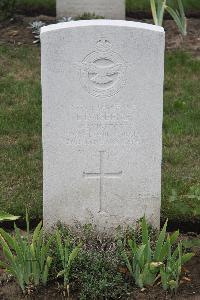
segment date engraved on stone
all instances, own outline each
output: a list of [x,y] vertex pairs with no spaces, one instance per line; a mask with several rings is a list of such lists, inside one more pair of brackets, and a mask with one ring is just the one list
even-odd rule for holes
[[66,141],[68,145],[107,145],[105,144],[114,145],[123,145],[132,144],[136,145],[138,143],[139,139],[137,132],[135,128],[135,119],[136,109],[134,105],[106,104],[94,104],[90,106],[84,105],[71,105],[68,116],[67,117],[70,123],[74,124],[74,128],[70,130],[67,129],[65,142]]
[[118,93],[125,84],[126,67],[126,63],[119,54],[112,51],[112,46],[110,42],[106,39],[103,38],[96,42],[96,50],[92,52],[85,57],[80,65],[80,80],[81,84],[86,91],[90,94],[96,97],[110,97]]

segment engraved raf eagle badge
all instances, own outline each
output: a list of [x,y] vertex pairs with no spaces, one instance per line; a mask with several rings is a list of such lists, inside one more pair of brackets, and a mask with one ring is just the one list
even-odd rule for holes
[[96,97],[110,97],[118,93],[125,83],[125,79],[126,67],[125,61],[121,57],[121,56],[112,50],[112,45],[108,40],[104,39],[100,39],[96,44],[96,50],[86,56],[80,65],[80,80],[83,87],[90,94]]

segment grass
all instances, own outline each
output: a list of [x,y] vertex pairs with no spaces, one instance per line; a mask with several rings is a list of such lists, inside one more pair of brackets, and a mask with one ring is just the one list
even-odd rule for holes
[[[137,11],[149,11],[150,9],[150,1],[148,0],[126,0],[126,7],[128,12]],[[186,11],[186,12],[200,10],[200,1],[198,0],[182,0],[184,7]],[[168,0],[168,3],[174,5],[172,4],[176,3],[176,0]]]
[[32,9],[32,11],[37,10],[39,11],[42,10],[43,15],[44,13],[48,14],[49,12],[54,13],[56,12],[56,0],[16,0],[17,7],[22,8],[30,12]]
[[[192,58],[189,54],[175,52],[171,53],[166,56],[165,74],[164,115],[164,120],[163,129],[164,133],[163,140],[164,151],[163,156],[163,175],[162,198],[163,215],[172,219],[189,220],[200,217],[200,186],[200,141],[199,137],[200,123],[200,87],[199,83],[200,79],[200,61]],[[196,193],[198,197],[192,197]]]
[[[0,150],[0,206],[10,213],[18,215],[24,215],[26,205],[30,210],[30,218],[42,218],[42,162],[41,139],[41,100],[40,77],[40,49],[33,46],[25,46],[17,47],[5,45],[0,47]],[[182,220],[189,221],[200,217],[200,184],[200,160],[200,141],[198,136],[200,127],[200,111],[199,107],[200,99],[200,60],[194,58],[190,55],[182,52],[172,52],[166,54],[165,75],[163,151],[162,212],[163,217],[175,220]]]
[[36,217],[41,217],[42,211],[42,182],[41,141],[41,102],[40,79],[40,71],[39,67],[40,63],[39,49],[28,47],[21,47],[17,48],[6,46],[1,46],[0,51],[0,145],[0,207],[8,211],[18,212],[19,215],[24,214],[26,205],[30,208],[31,215]]

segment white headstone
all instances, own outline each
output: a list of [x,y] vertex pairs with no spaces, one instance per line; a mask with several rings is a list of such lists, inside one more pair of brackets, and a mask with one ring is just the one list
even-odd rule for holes
[[42,83],[43,105],[43,134],[44,188],[43,196],[44,204],[44,218],[45,226],[49,227],[59,221],[70,224],[76,221],[83,223],[95,222],[100,227],[112,228],[118,225],[132,224],[145,214],[147,218],[154,226],[159,227],[161,194],[162,119],[163,111],[164,36],[163,28],[140,23],[120,21],[96,20],[94,21],[81,21],[52,25],[42,28],[41,38],[42,46]]
[[109,19],[117,19],[121,20],[125,19],[125,0],[56,0],[57,17],[61,17],[65,16],[72,17],[76,17],[85,13],[89,13],[94,14]]

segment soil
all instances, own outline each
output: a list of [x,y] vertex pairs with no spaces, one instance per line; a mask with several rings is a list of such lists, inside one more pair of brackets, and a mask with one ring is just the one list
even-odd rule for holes
[[[33,45],[34,38],[30,27],[30,23],[36,20],[41,20],[47,24],[56,23],[56,17],[42,15],[35,17],[30,17],[18,15],[13,18],[9,20],[0,23],[0,44],[13,44],[19,46],[23,44]],[[188,20],[188,34],[186,37],[182,37],[177,28],[175,23],[171,20],[164,20],[164,26],[166,33],[166,49],[171,50],[177,49],[181,49],[190,52],[192,52],[195,56],[200,57],[200,18],[192,18]],[[149,19],[145,20],[138,20],[140,21],[149,23],[153,22]],[[128,18],[129,21],[134,19]]]
[[[126,295],[123,299],[130,300],[155,300],[159,299],[164,300],[164,299],[169,300],[200,300],[200,248],[194,248],[193,251],[195,254],[191,261],[186,264],[183,270],[181,284],[176,295],[164,292],[159,283],[151,288],[145,289],[142,291],[134,286],[129,296]],[[19,287],[13,279],[8,277],[8,276],[3,269],[0,269],[0,299],[3,300],[57,300],[55,299],[61,300],[66,299],[63,295],[62,291],[61,286],[58,281],[54,281],[50,282],[46,288],[40,288],[36,290],[32,290],[30,289],[26,295],[23,295]],[[79,299],[78,296],[72,294],[68,300],[75,300]],[[0,251],[0,260],[2,259]]]

